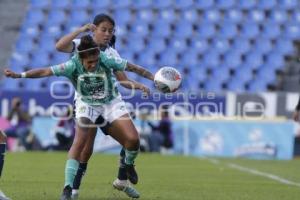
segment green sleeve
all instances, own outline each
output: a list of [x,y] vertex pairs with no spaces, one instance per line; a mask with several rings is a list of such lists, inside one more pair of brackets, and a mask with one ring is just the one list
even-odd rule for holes
[[75,67],[75,63],[71,60],[70,60],[66,62],[61,64],[52,66],[51,68],[54,75],[58,76],[62,76],[71,77],[73,70],[74,72]]
[[112,70],[120,71],[124,71],[127,65],[127,60],[122,59],[122,58],[110,55],[101,51],[100,54],[100,59],[103,64],[108,67],[114,69]]

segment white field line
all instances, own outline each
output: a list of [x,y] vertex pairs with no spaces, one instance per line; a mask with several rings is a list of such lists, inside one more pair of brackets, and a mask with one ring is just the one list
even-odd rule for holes
[[[274,174],[258,171],[259,170],[248,168],[249,167],[244,167],[240,165],[232,163],[229,163],[225,165],[228,167],[239,171],[240,171],[248,173],[255,175],[264,177],[279,182],[283,184],[295,186],[300,187],[300,183],[294,182],[287,179],[285,179]],[[222,164],[218,159],[203,157],[202,158],[206,159],[212,163],[216,165],[220,165]]]

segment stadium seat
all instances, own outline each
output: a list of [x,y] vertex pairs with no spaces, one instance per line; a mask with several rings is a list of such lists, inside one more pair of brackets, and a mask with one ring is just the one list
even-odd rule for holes
[[293,9],[299,7],[299,4],[297,0],[278,0],[278,5],[280,5],[280,8],[288,10],[289,9]]
[[169,37],[171,34],[171,26],[169,22],[164,21],[160,20],[153,24],[153,29],[152,34],[153,36],[164,37]]
[[125,36],[128,32],[128,28],[126,24],[120,25],[121,24],[116,24],[115,27],[115,31],[116,29],[115,34],[118,38],[119,36],[121,37]]
[[236,24],[233,22],[224,22],[220,24],[219,27],[218,35],[216,35],[220,38],[227,39],[231,39],[235,37],[238,33],[238,29]]
[[91,18],[90,20],[90,17],[87,12],[84,9],[80,10],[82,9],[79,10],[75,9],[71,11],[69,17],[70,19],[69,20],[75,21],[82,24],[90,22]]
[[[288,16],[286,11],[285,10],[277,9],[272,9],[268,19],[269,22],[279,24],[283,24],[288,20]],[[300,14],[299,16],[299,23],[300,21]],[[295,20],[294,18],[293,20]]]
[[198,26],[197,31],[197,36],[201,38],[212,38],[216,33],[216,26],[214,24],[210,23],[202,23]]
[[112,7],[116,9],[125,8],[130,8],[132,4],[131,0],[112,0]]
[[22,89],[23,89],[27,91],[34,91],[39,92],[47,90],[47,88],[45,87],[41,87],[44,85],[46,86],[46,80],[44,79],[28,79],[22,83],[23,85]]
[[173,6],[173,1],[171,0],[162,0],[164,1],[158,0],[153,0],[152,3],[153,7],[157,9],[164,9],[169,8]]
[[193,24],[198,22],[200,19],[200,18],[196,9],[189,9],[187,10],[181,11],[180,14],[182,20],[188,21],[188,22]]
[[147,44],[148,48],[147,49],[154,51],[152,52],[160,53],[165,50],[167,46],[166,44],[166,40],[162,37],[152,37],[148,38],[148,46]]
[[281,34],[281,30],[280,25],[275,23],[268,22],[263,24],[262,36],[266,38],[273,39],[277,38]]
[[235,3],[235,0],[216,0],[216,4],[215,4],[218,9],[222,9],[224,10],[229,9],[233,7]]
[[255,79],[251,81],[250,81],[248,85],[248,90],[246,91],[253,93],[255,93],[265,91],[267,90],[267,82],[263,79]]
[[141,52],[140,52],[138,56],[137,63],[142,66],[147,68],[148,70],[151,67],[155,66],[156,62],[156,55],[154,51],[150,50],[146,50]]
[[[158,11],[158,15],[157,19],[161,20],[166,22],[173,23],[177,20],[177,16],[174,9],[170,8],[172,9],[169,8],[167,9],[160,10]],[[156,20],[156,22],[154,24],[158,22]]]
[[263,64],[263,55],[260,53],[255,50],[257,49],[254,49],[246,55],[245,62],[251,69],[255,69],[259,67],[259,66]]
[[177,66],[178,62],[178,56],[176,52],[172,49],[167,49],[166,51],[162,52],[159,56],[159,60],[158,62],[160,66],[175,66],[173,67]]
[[127,43],[128,49],[129,49],[134,52],[137,53],[144,50],[146,46],[144,38],[140,36],[138,38],[136,35],[132,35],[130,36],[129,37]]
[[208,49],[209,45],[207,40],[202,38],[194,37],[195,38],[191,38],[190,43],[190,48],[199,53],[202,54]]
[[217,52],[213,51],[210,51],[206,52],[203,56],[203,61],[204,65],[205,65],[211,68],[214,68],[220,65],[220,56]]
[[[189,50],[183,53],[179,62],[179,65],[182,66],[186,66],[190,67],[193,66],[197,66],[199,63],[199,54],[195,51],[193,49],[189,49]],[[192,71],[194,70],[193,68]]]
[[52,93],[56,94],[62,93],[66,94],[70,93],[74,93],[69,91],[71,90],[69,89],[73,90],[73,87],[69,87],[69,84],[65,83],[70,81],[63,77],[59,77],[54,76],[47,78],[45,82],[46,86],[46,90],[50,91],[51,89]]
[[18,38],[16,45],[16,50],[23,53],[27,53],[35,49],[36,47],[36,45],[32,38],[28,37],[24,36],[26,37],[20,38]]
[[12,79],[8,78],[2,83],[4,84],[0,87],[5,91],[20,91],[21,85],[21,83],[25,80],[17,79]]
[[107,12],[107,8],[110,8],[111,2],[110,0],[91,0],[91,7],[99,12],[99,10],[106,10]]
[[152,0],[134,0],[134,4],[133,2],[132,7],[138,10],[146,8],[151,8],[152,4]]
[[294,53],[294,50],[293,41],[289,39],[285,38],[277,38],[276,42],[275,43],[275,47],[276,51],[282,54],[286,55]]
[[300,9],[296,9],[294,10],[293,10],[291,18],[291,21],[298,23],[300,23]]
[[45,36],[40,38],[39,45],[38,44],[39,49],[43,49],[45,51],[55,51],[56,49],[55,50],[56,39],[54,37],[47,35]]
[[140,22],[141,21],[148,23],[155,21],[155,17],[154,14],[151,9],[144,9],[140,10],[137,10],[136,16],[136,20],[137,18]]
[[22,71],[22,68],[29,65],[29,60],[30,62],[29,55],[30,54],[23,52],[19,51],[16,49],[17,50],[13,52],[11,57],[9,61],[9,68],[15,71]]
[[45,15],[43,11],[38,9],[39,10],[29,10],[29,12],[27,12],[27,14],[23,23],[26,23],[27,27],[29,25],[35,25],[42,24],[42,23],[45,19]]
[[131,29],[131,34],[135,34],[136,35],[145,37],[146,36],[149,34],[149,27],[148,23],[142,20],[139,19],[131,23],[130,28],[131,26],[130,31]]
[[235,23],[241,23],[243,19],[243,15],[244,15],[242,11],[238,9],[233,8],[233,9],[226,10],[224,16],[224,20],[227,21]]
[[226,79],[227,81],[230,77],[230,73],[228,68],[221,66],[217,68],[216,68],[212,71],[211,78],[212,79],[219,80],[217,81],[224,82]]
[[48,18],[47,22],[51,24],[61,24],[67,20],[67,19],[65,11],[61,10],[57,10],[53,9],[48,13]]
[[245,92],[245,81],[238,78],[238,77],[234,77],[230,79],[226,84],[227,91],[238,92],[238,93],[243,92]]
[[133,52],[134,51],[128,51],[126,48],[125,50],[119,51],[119,56],[120,54],[121,58],[123,58],[131,62],[134,62],[135,60],[135,56]]
[[257,52],[263,54],[267,53],[273,49],[272,41],[270,39],[259,37],[261,38],[257,38],[254,43],[253,49]]
[[23,25],[20,31],[20,35],[23,35],[29,38],[30,36],[32,39],[36,37],[40,34],[40,30],[38,25],[37,24],[35,25],[27,25],[26,23],[24,24]]
[[212,39],[211,50],[218,52],[216,53],[222,54],[226,52],[230,47],[230,45],[227,39],[215,38]]
[[266,65],[261,65],[263,66],[259,68],[257,72],[256,79],[262,79],[264,80],[268,83],[272,83],[276,81],[276,71],[272,68]]
[[273,51],[269,53],[266,58],[266,65],[267,65],[273,68],[274,69],[279,69],[284,67],[285,63],[284,55],[276,51]]
[[174,0],[175,9],[176,8],[182,10],[186,10],[190,9],[193,5],[194,1],[193,3],[193,0]]
[[[53,37],[59,38],[59,37],[62,33],[62,29],[60,25],[61,24],[49,24],[48,26],[48,22],[47,24],[45,24],[43,32],[40,34],[44,34],[51,35]],[[51,23],[50,21],[49,23]]]
[[123,8],[125,9],[121,9],[115,10],[115,12],[113,14],[114,19],[117,25],[118,24],[122,25],[125,24],[129,24],[130,21],[131,23],[132,17],[131,10],[127,9]]
[[177,52],[178,53],[184,52],[187,48],[187,42],[185,38],[180,38],[174,37],[170,39],[169,43],[168,48],[170,48]]
[[68,20],[65,25],[64,27],[66,28],[64,30],[65,34],[71,33],[69,32],[72,32],[78,28],[82,26],[82,24],[76,21]]
[[256,0],[238,0],[238,7],[241,9],[245,10],[249,10],[255,7],[256,5]]
[[175,28],[174,32],[173,32],[176,37],[183,38],[188,38],[192,36],[194,31],[193,28],[193,24],[190,23],[190,22],[183,20],[181,20],[175,24]]
[[240,80],[245,82],[250,81],[253,77],[253,73],[251,67],[247,66],[249,65],[243,64],[242,65],[237,68],[236,67],[235,73],[233,78],[240,79]]
[[214,3],[214,0],[194,0],[195,5],[197,9],[204,10],[208,9],[212,7],[213,7]]
[[217,79],[213,78],[206,80],[204,87],[204,90],[207,92],[216,92],[218,93],[223,91],[222,84],[222,82]]
[[256,23],[250,22],[246,22],[242,24],[241,29],[241,35],[245,37],[250,39],[255,38],[257,37],[260,31],[258,25]]
[[72,55],[68,53],[54,52],[53,54],[53,58],[50,60],[51,64],[51,65],[55,65],[63,63],[69,60]]
[[258,8],[264,10],[270,10],[275,7],[277,3],[276,0],[258,0],[257,5]]
[[265,12],[265,11],[257,9],[252,9],[254,10],[250,10],[248,13],[247,20],[249,22],[259,23],[263,23],[264,22],[266,17]]
[[208,10],[205,10],[202,17],[202,21],[208,23],[217,23],[222,19],[220,13],[220,11],[216,9],[212,9]]
[[69,0],[52,0],[51,3],[52,3],[51,8],[52,6],[52,10],[61,9],[65,9],[71,6],[71,1]]
[[38,68],[50,66],[50,62],[49,53],[46,51],[41,51],[40,49],[38,50],[37,50],[33,52],[32,53],[32,59],[29,65],[30,68]]
[[234,50],[231,50],[225,54],[224,57],[224,68],[226,68],[235,69],[240,66],[242,62],[241,55],[238,51]]
[[70,8],[75,9],[79,11],[80,9],[81,11],[89,8],[90,6],[90,0],[72,0],[72,5],[71,3],[72,7]]
[[234,39],[232,47],[237,51],[241,53],[245,53],[250,50],[251,47],[250,40],[246,38],[242,37],[238,37],[234,38]]
[[38,9],[44,9],[48,8],[50,4],[49,0],[42,0],[44,1],[38,0],[30,0],[30,8],[33,9],[37,10]]
[[300,28],[299,24],[294,22],[291,22],[284,25],[284,36],[291,39],[299,39],[300,37]]

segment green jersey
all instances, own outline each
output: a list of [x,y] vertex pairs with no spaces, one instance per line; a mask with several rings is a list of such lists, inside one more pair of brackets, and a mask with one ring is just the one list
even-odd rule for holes
[[54,75],[59,76],[64,76],[68,78],[72,83],[78,95],[77,96],[83,101],[90,105],[98,105],[108,103],[112,100],[119,95],[113,75],[114,70],[120,71],[124,71],[127,65],[127,61],[119,57],[115,57],[105,53],[101,51],[99,55],[99,60],[97,64],[95,72],[89,72],[85,70],[79,59],[78,55],[75,55],[68,61],[59,65],[51,66]]

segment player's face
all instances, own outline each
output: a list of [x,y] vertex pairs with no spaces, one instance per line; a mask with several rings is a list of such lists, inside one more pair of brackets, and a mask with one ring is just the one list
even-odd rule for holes
[[95,31],[94,32],[94,36],[96,41],[102,45],[107,45],[110,41],[114,33],[114,27],[110,22],[106,21],[102,22],[97,26]]
[[98,56],[97,54],[95,55],[91,55],[86,58],[82,59],[82,63],[85,69],[89,72],[93,72],[97,69],[96,68],[98,61]]

